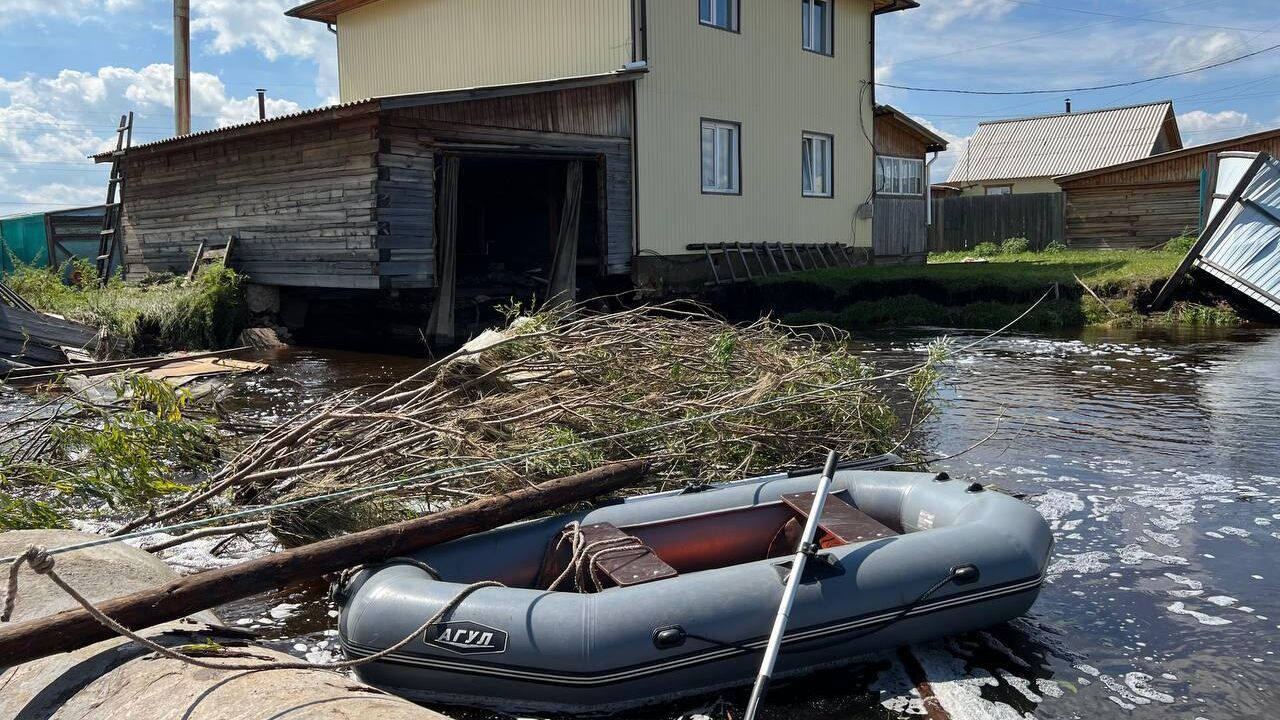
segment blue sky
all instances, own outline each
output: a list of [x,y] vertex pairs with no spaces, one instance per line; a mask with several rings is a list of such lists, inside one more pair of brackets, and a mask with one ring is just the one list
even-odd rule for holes
[[[905,85],[993,90],[1018,90],[1106,84],[1193,68],[1280,43],[1280,18],[1272,0],[923,0],[922,8],[880,18],[876,77],[882,82]],[[102,202],[105,172],[83,158],[110,143],[119,114],[134,109],[140,142],[171,134],[171,0],[5,0],[0,20],[0,214]],[[336,94],[335,39],[321,25],[283,17],[292,0],[193,0],[193,124],[200,130],[256,117],[255,87],[268,88],[271,115],[332,102]],[[1076,110],[1173,98],[1188,145],[1280,126],[1280,50],[1241,63],[1182,78],[1125,89],[1071,94]],[[891,103],[941,132],[960,150],[980,120],[1061,111],[1063,96],[981,97],[919,93],[881,88],[878,101]],[[948,153],[936,167],[935,177],[945,176],[958,153]]]

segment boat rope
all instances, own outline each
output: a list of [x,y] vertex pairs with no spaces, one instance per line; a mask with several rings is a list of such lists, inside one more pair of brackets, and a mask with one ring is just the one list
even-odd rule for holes
[[588,543],[578,521],[573,521],[564,528],[555,548],[557,553],[566,541],[570,541],[571,555],[567,567],[546,589],[553,592],[569,577],[573,577],[575,591],[579,593],[588,592],[587,579],[591,582],[595,592],[601,592],[604,587],[597,574],[600,569],[600,562],[603,557],[640,551],[653,553],[653,550],[637,537],[631,536],[602,539]]
[[267,661],[247,663],[233,662],[216,662],[194,657],[157,643],[127,628],[105,614],[58,575],[55,569],[55,558],[43,547],[30,544],[9,569],[4,608],[0,621],[9,622],[14,607],[18,586],[18,571],[24,562],[37,574],[46,576],[81,606],[93,619],[114,632],[164,657],[202,668],[215,670],[255,672],[277,670],[347,670],[379,660],[399,650],[427,631],[431,626],[441,621],[473,593],[486,587],[506,587],[501,583],[494,581],[482,581],[466,585],[424,623],[394,644],[369,656],[330,663],[314,663],[306,661]]
[[[909,375],[929,366],[929,360],[911,366],[873,376],[856,378],[740,406],[682,418],[595,438],[589,438],[562,445],[549,446],[502,458],[496,458],[377,484],[357,487],[234,511],[210,517],[117,535],[49,549],[48,554],[53,555],[162,534],[175,534],[198,528],[318,503],[388,491],[429,480],[446,478],[533,459],[556,453],[561,453],[625,439],[649,433],[667,431],[702,422],[707,422],[738,413],[787,403],[865,384]],[[954,350],[953,355],[961,355],[1005,332],[1034,311],[1052,294],[1055,288],[1051,286],[1044,294],[1022,313],[1004,326]],[[15,563],[19,556],[0,558],[0,562]]]

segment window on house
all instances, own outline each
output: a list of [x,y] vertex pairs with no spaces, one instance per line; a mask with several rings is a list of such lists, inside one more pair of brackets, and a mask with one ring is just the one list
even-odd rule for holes
[[832,154],[833,141],[832,136],[814,133],[804,133],[802,137],[802,194],[809,197],[833,197],[833,180],[832,175],[833,161]]
[[884,195],[924,195],[924,162],[918,159],[882,156],[876,158],[876,193]]
[[701,126],[702,187],[703,193],[736,194],[740,192],[740,125],[736,123],[710,120],[703,120]]
[[801,0],[802,8],[802,22],[803,46],[805,50],[828,55],[833,54],[833,20],[832,16],[833,4],[830,0]]
[[737,32],[739,28],[739,8],[740,0],[699,0],[699,20],[701,24],[730,31]]
[[1012,186],[1004,185],[999,186],[985,186],[985,194],[989,196],[1000,195],[1007,195],[1012,194]]

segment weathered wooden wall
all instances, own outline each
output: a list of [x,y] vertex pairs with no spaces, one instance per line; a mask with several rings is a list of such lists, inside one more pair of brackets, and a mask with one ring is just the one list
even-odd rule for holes
[[881,196],[874,199],[873,248],[876,259],[894,256],[905,258],[923,257],[928,251],[928,233],[926,213],[926,202],[924,197],[899,197]]
[[1185,233],[1197,234],[1200,223],[1200,183],[1196,181],[1187,183],[1170,183],[1079,189],[1066,192],[1066,243],[1072,247],[1087,248],[1129,249],[1153,247]]
[[1025,237],[1034,250],[1042,249],[1051,242],[1064,242],[1064,195],[1060,193],[1040,193],[1036,194],[935,198],[933,225],[929,227],[929,252],[943,252],[967,250],[982,242],[1001,242],[1008,238]]
[[916,135],[905,128],[890,115],[877,115],[875,122],[875,136],[876,150],[879,155],[923,159],[926,153],[927,143]]
[[127,162],[124,223],[125,261],[131,279],[151,271],[187,270],[201,239],[237,238],[232,265],[259,283],[301,286],[372,288],[380,287],[375,219],[378,139],[376,114],[297,126],[284,123],[269,132],[188,147],[182,145],[138,154]]
[[[602,163],[606,185],[604,213],[608,245],[606,268],[609,274],[628,274],[633,251],[631,84],[615,84],[519,96],[399,109],[385,113],[381,131],[385,147],[390,147],[390,167],[384,167],[379,182],[379,240],[398,248],[410,244],[414,238],[425,239],[430,249],[432,188],[430,158],[440,152],[499,152],[592,157]],[[418,263],[418,258],[405,258],[403,262]]]
[[378,111],[376,105],[343,111],[343,115],[294,118],[238,129],[223,137],[215,133],[135,151],[128,159],[124,217],[125,259],[131,279],[156,271],[186,271],[201,241],[238,238],[231,264],[257,283],[328,288],[428,288],[434,286],[434,155],[448,150],[577,155],[598,158],[605,170],[609,273],[629,273],[633,244],[632,171],[632,85],[618,84]]
[[1066,243],[1072,247],[1091,248],[1140,248],[1158,245],[1187,232],[1196,233],[1200,226],[1200,176],[1207,167],[1212,152],[1241,151],[1262,151],[1280,156],[1280,132],[1271,132],[1235,142],[1224,142],[1190,150],[1170,153],[1171,157],[1124,165],[1116,169],[1061,183],[1067,198],[1066,211]]

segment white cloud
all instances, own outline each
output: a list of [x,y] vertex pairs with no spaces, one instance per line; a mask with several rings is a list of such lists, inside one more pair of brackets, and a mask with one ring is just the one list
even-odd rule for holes
[[1237,33],[1229,31],[1217,31],[1211,33],[1195,35],[1177,35],[1152,59],[1151,66],[1157,72],[1176,72],[1199,67],[1240,54],[1246,49],[1242,37]]
[[[66,69],[51,77],[29,76],[13,80],[0,77],[0,207],[5,211],[39,209],[32,202],[52,207],[78,205],[105,192],[104,170],[85,158],[114,145],[116,121],[123,112],[135,111],[135,140],[140,143],[172,135],[172,65],[154,64],[140,68],[104,67],[92,73]],[[197,72],[192,75],[192,112],[194,129],[206,129],[257,119],[256,96],[230,97],[223,82],[215,75]],[[269,116],[300,111],[300,104],[284,98],[269,98],[267,106]]]
[[318,58],[321,54],[332,51],[333,45],[332,37],[322,24],[285,17],[284,12],[297,3],[292,0],[194,0],[192,10],[192,33],[211,33],[210,48],[216,53],[225,54],[244,47],[253,47],[267,59],[273,61],[283,56],[306,58]]
[[937,184],[946,182],[953,168],[966,151],[971,136],[962,136],[940,129],[924,117],[912,116],[912,118],[931,131],[947,140],[948,144],[948,150],[939,154],[937,159],[930,167],[931,182]]
[[99,13],[103,11],[109,14],[140,6],[143,0],[76,0],[6,0],[0,19],[0,25],[18,21],[45,18],[69,19],[79,21],[100,21],[104,19]]
[[1212,112],[1196,110],[1178,115],[1179,126],[1183,134],[1186,145],[1200,145],[1249,133],[1253,126],[1247,113],[1231,110]]
[[329,105],[337,101],[337,71],[336,40],[323,24],[286,17],[283,12],[299,3],[295,0],[193,0],[191,25],[194,38],[208,37],[206,48],[216,54],[227,54],[243,48],[252,48],[270,62],[285,58],[307,59],[317,63],[316,91]]
[[956,21],[976,19],[997,20],[1011,13],[1017,6],[1011,3],[995,2],[988,0],[929,0],[917,11],[927,17],[926,23],[931,29],[938,30],[945,28]]

